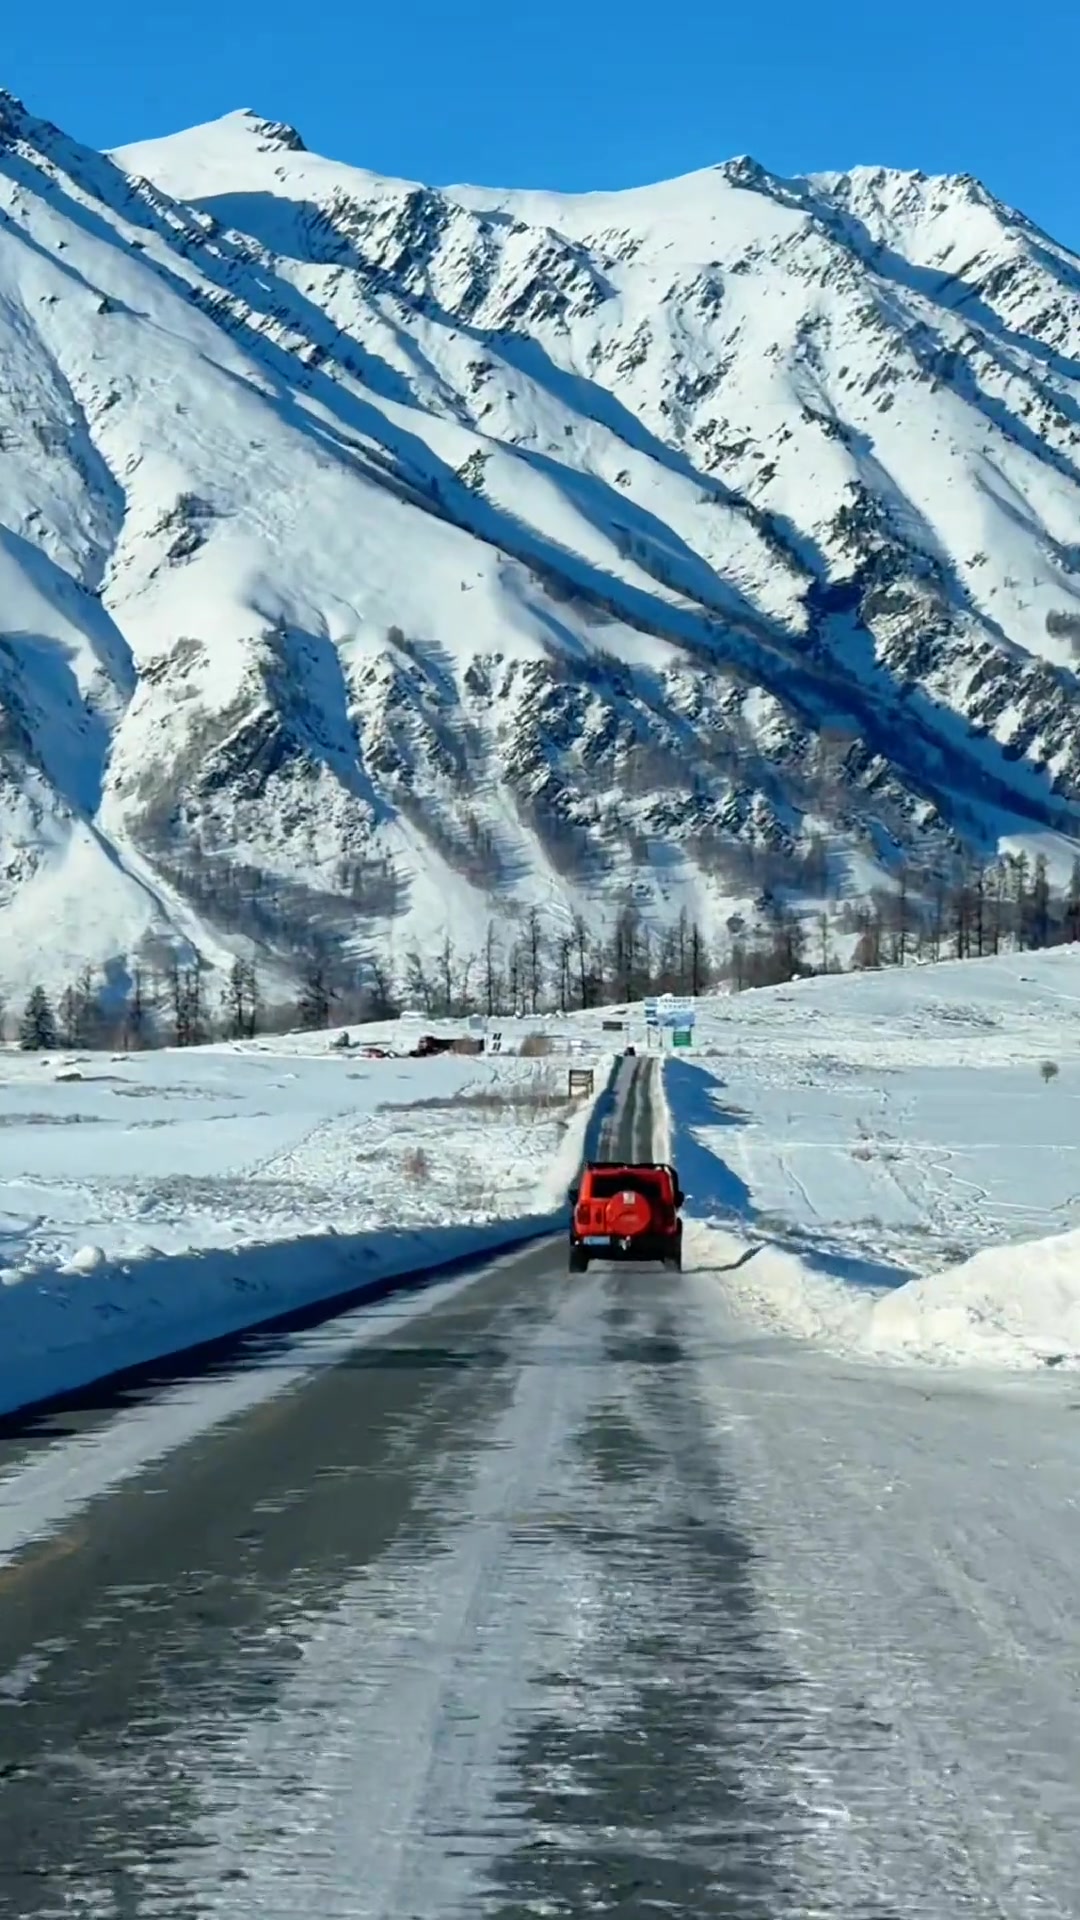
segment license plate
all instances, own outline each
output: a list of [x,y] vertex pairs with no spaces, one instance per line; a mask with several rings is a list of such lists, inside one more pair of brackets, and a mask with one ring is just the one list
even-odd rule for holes
[[610,1244],[610,1236],[606,1235],[591,1235],[583,1237],[584,1244],[597,1246]]

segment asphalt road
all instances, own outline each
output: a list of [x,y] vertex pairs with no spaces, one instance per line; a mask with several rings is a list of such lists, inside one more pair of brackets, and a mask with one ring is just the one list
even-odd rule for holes
[[[562,1243],[533,1249],[136,1474],[0,1572],[0,1912],[6,1920],[94,1917],[242,1920],[524,1920],[525,1915],[859,1920],[1076,1915],[1080,1649],[1070,1615],[1080,1555],[1053,1527],[1080,1466],[1079,1426],[1066,1401],[998,1403],[954,1392],[935,1407],[918,1385],[832,1369],[719,1322],[703,1279],[625,1267],[570,1277]],[[617,1107],[610,1151],[651,1148],[650,1066],[644,1062]],[[127,1413],[83,1412],[74,1439],[38,1437],[35,1446],[65,1448]],[[20,1464],[26,1439],[6,1441],[0,1471]],[[1019,1554],[1032,1600],[1020,1607]],[[987,1459],[1005,1464],[988,1494]]]

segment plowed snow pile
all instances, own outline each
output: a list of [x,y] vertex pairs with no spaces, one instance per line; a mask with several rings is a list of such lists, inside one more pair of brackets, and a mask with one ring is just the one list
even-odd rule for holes
[[789,1337],[813,1340],[832,1350],[937,1365],[976,1365],[1008,1369],[1080,1364],[1080,1231],[1005,1248],[990,1248],[958,1266],[884,1290],[837,1280],[805,1259],[767,1244],[755,1247],[717,1229],[698,1226],[688,1235],[687,1248],[696,1290],[721,1301],[735,1316]]
[[875,1302],[870,1310],[864,1341],[875,1350],[934,1360],[953,1358],[1011,1367],[1026,1360],[1048,1364],[1080,1363],[1080,1230],[1051,1238],[1010,1247],[986,1249],[958,1267],[903,1286]]

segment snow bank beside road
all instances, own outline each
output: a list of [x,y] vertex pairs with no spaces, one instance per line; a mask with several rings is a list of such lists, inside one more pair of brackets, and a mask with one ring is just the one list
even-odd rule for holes
[[253,1048],[47,1058],[0,1051],[0,1282],[91,1260],[91,1248],[111,1262],[143,1262],[153,1257],[290,1239],[332,1223],[340,1232],[365,1233],[386,1225],[437,1226],[445,1221],[480,1222],[546,1209],[538,1190],[578,1109],[567,1100],[567,1061],[454,1057],[373,1060],[328,1053],[325,1041],[303,1053],[265,1041]]
[[95,1273],[45,1275],[0,1293],[0,1415],[82,1388],[99,1380],[292,1315],[364,1294],[373,1299],[394,1279],[444,1273],[452,1264],[507,1249],[557,1229],[565,1216],[553,1211],[510,1222],[377,1231],[366,1235],[339,1235],[330,1230],[287,1241],[236,1249],[166,1256],[128,1265],[105,1264]]
[[703,1296],[720,1304],[731,1318],[781,1336],[815,1341],[834,1350],[851,1351],[861,1348],[875,1296],[815,1268],[797,1254],[772,1243],[695,1222],[687,1222],[684,1243],[684,1268],[702,1282]]
[[887,1290],[840,1281],[781,1247],[700,1224],[688,1229],[685,1260],[702,1297],[720,1305],[728,1316],[785,1337],[810,1340],[832,1351],[881,1360],[939,1366],[1032,1370],[1047,1366],[1080,1367],[1080,1232],[1010,1247],[987,1249],[961,1265]]
[[1015,1246],[985,1249],[957,1268],[906,1284],[873,1304],[863,1343],[873,1351],[922,1360],[972,1362],[1005,1367],[1047,1364],[1080,1365],[1080,1230]]
[[566,1099],[566,1061],[467,1059],[360,1061],[272,1052],[266,1043],[257,1050],[83,1058],[73,1080],[51,1062],[0,1055],[0,1123],[6,1177],[0,1184],[0,1414],[280,1318],[529,1240],[565,1222],[565,1190],[590,1136],[608,1109],[610,1058],[598,1058],[596,1101],[575,1106]]

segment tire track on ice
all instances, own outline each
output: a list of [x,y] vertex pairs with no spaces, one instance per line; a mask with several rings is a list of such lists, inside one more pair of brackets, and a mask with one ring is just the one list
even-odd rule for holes
[[1080,1560],[1075,1531],[1060,1524],[1074,1489],[1080,1444],[1064,1406],[1036,1398],[945,1387],[918,1374],[888,1378],[786,1347],[713,1373],[707,1358],[719,1323],[715,1288],[690,1277],[701,1308],[702,1380],[738,1465],[736,1512],[754,1546],[763,1617],[803,1677],[813,1731],[798,1753],[807,1800],[823,1812],[804,1832],[799,1852],[814,1914],[915,1916],[922,1920],[1075,1920],[1080,1859],[1074,1796],[1080,1761],[1080,1642],[1073,1608]]
[[297,1669],[268,1718],[242,1727],[223,1745],[219,1732],[206,1765],[208,1727],[188,1727],[171,1763],[190,1777],[199,1803],[191,1844],[171,1864],[163,1913],[182,1900],[220,1920],[290,1920],[313,1904],[321,1920],[445,1920],[450,1912],[474,1913],[482,1876],[493,1854],[511,1843],[498,1786],[509,1717],[521,1708],[538,1641],[579,1631],[591,1584],[579,1559],[546,1552],[545,1510],[560,1500],[560,1447],[588,1411],[599,1353],[593,1287],[563,1293],[552,1325],[537,1329],[523,1352],[511,1400],[462,1476],[460,1464],[431,1478],[422,1501],[435,1536],[402,1538],[347,1589],[330,1617],[305,1633]]

